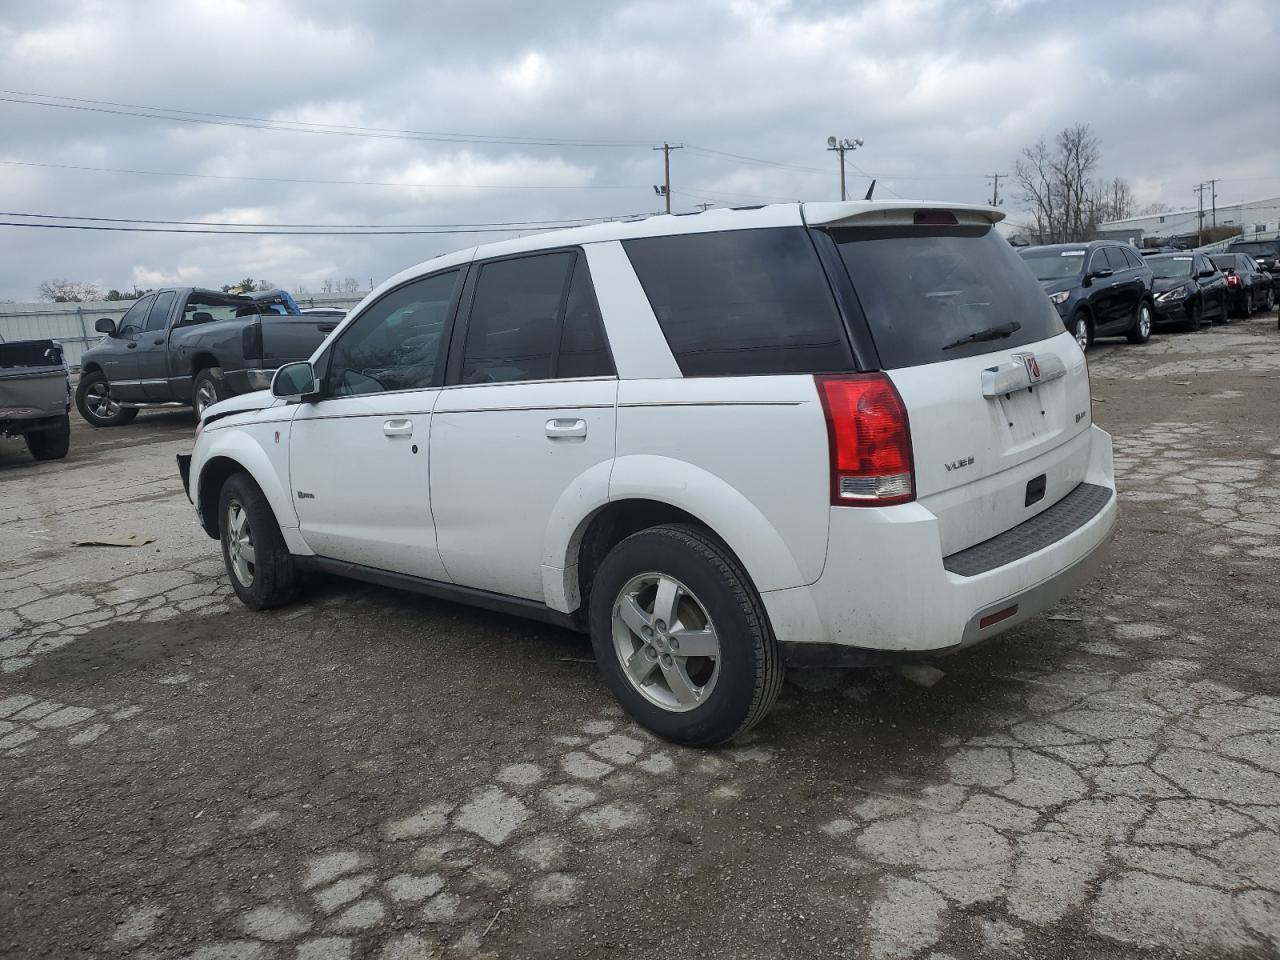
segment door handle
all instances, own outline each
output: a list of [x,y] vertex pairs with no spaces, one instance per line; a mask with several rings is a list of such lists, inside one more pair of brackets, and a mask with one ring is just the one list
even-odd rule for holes
[[165,341],[162,337],[153,341],[154,345],[163,345]]
[[129,341],[126,348],[131,350],[137,348],[137,341]]
[[585,419],[567,419],[556,418],[547,421],[545,425],[546,436],[551,439],[574,438],[585,438],[587,434],[587,426]]
[[395,418],[384,421],[383,428],[384,435],[391,437],[407,437],[412,436],[413,430],[413,423],[411,419],[405,418]]
[[317,324],[317,330],[322,333],[327,334],[336,329],[336,324],[330,323],[324,324]]

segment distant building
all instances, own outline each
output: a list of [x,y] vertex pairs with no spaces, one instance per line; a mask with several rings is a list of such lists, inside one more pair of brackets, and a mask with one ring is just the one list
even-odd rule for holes
[[1201,228],[1207,233],[1215,223],[1219,229],[1235,227],[1246,237],[1270,238],[1280,233],[1280,197],[1270,199],[1232,204],[1218,204],[1215,215],[1207,205],[1203,213],[1196,208],[1128,218],[1121,220],[1100,223],[1097,228],[1097,237],[1130,241],[1140,246],[1176,240],[1194,244]]

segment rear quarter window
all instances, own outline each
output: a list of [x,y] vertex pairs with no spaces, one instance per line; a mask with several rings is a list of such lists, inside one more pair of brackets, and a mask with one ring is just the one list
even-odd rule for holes
[[1046,295],[1009,243],[991,226],[963,226],[945,227],[890,226],[842,228],[832,231],[884,369],[908,367],[1005,350],[1045,340],[1063,332],[1063,324]]
[[849,371],[854,367],[848,338],[813,243],[802,226],[642,238],[622,242],[683,376],[736,376]]

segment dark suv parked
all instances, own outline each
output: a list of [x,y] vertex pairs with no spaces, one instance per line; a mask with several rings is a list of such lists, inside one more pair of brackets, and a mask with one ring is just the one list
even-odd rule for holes
[[1143,343],[1149,338],[1154,314],[1153,274],[1149,265],[1127,244],[1114,241],[1085,242],[1023,248],[1019,252],[1057,309],[1065,325],[1074,335],[1082,350],[1086,350],[1096,337],[1125,335],[1131,343]]

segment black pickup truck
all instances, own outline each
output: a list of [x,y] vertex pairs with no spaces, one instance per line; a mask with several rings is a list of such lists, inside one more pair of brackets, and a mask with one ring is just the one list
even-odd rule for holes
[[67,365],[61,346],[53,340],[0,342],[0,436],[23,437],[30,452],[37,460],[63,459],[67,454],[70,440],[70,384]]
[[159,289],[138,300],[118,322],[105,317],[97,321],[94,328],[107,336],[83,354],[75,405],[85,420],[93,426],[118,426],[134,420],[140,407],[158,404],[188,404],[200,413],[211,404],[241,393],[268,388],[275,369],[286,362],[308,359],[339,320],[305,315],[285,290],[239,295],[198,288]]

